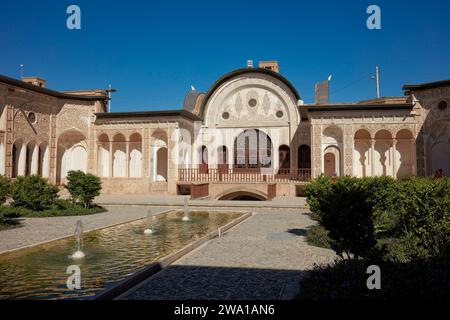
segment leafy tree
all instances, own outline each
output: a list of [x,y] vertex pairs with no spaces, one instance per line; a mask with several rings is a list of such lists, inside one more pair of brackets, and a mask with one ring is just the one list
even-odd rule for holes
[[95,197],[100,195],[100,193],[102,186],[100,178],[96,176],[91,174],[87,174],[81,171],[69,171],[67,177],[68,182],[65,186],[69,192],[74,203],[80,202],[85,208],[91,207]]

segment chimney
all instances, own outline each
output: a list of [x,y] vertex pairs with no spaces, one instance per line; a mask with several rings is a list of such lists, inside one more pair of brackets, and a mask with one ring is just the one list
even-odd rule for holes
[[23,77],[22,81],[36,86],[45,88],[46,84],[46,81],[44,79],[37,77]]
[[329,89],[329,81],[328,80],[323,82],[317,83],[315,85],[315,103],[318,104],[329,104],[329,94],[330,96]]
[[279,73],[279,66],[278,61],[260,61],[259,64],[259,68],[267,69],[277,73]]

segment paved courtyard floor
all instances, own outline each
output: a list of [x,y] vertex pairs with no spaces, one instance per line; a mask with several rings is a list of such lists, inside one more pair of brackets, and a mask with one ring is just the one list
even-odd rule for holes
[[240,224],[221,237],[213,240],[182,258],[173,264],[122,295],[118,299],[279,299],[293,299],[298,292],[299,281],[304,271],[312,267],[316,263],[332,262],[336,257],[331,250],[309,246],[305,240],[306,228],[314,222],[299,210],[271,210],[257,210],[257,214]]

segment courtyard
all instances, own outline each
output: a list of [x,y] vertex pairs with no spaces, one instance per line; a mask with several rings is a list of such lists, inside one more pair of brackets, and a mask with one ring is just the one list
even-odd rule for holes
[[[332,262],[336,257],[333,251],[308,245],[306,241],[306,229],[315,223],[308,217],[303,198],[294,203],[279,199],[272,202],[234,201],[190,201],[189,210],[210,210],[230,211],[243,210],[254,213],[251,217],[245,220],[218,237],[214,238],[176,261],[147,280],[123,293],[118,299],[292,299],[298,294],[300,277],[304,271],[310,268],[316,263]],[[21,227],[0,231],[0,254],[30,247],[56,240],[73,236],[75,225],[79,219],[83,222],[85,233],[145,218],[150,207],[153,215],[167,211],[181,209],[185,197],[150,198],[142,195],[136,195],[132,197],[118,196],[101,196],[96,200],[109,210],[102,213],[78,217],[21,218]]]

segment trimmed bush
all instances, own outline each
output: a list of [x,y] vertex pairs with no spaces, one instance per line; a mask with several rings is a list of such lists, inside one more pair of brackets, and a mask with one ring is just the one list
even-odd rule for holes
[[21,207],[36,211],[41,211],[50,207],[58,197],[58,189],[56,186],[52,185],[42,178],[36,175],[30,176],[22,176],[17,178],[11,185],[11,196],[13,201],[12,205],[15,207]]
[[380,258],[387,260],[403,262],[440,256],[450,241],[450,179],[440,179],[418,178],[406,181],[399,181],[386,177],[375,177],[362,179],[345,177],[340,178],[335,181],[323,177],[319,177],[306,187],[308,202],[316,220],[328,231],[333,250],[343,258],[343,253],[365,258]]
[[324,248],[330,249],[332,248],[331,244],[331,240],[329,236],[328,232],[324,227],[319,224],[313,226],[308,228],[306,233],[307,239],[308,244],[319,247]]
[[65,186],[69,192],[74,203],[80,203],[86,208],[91,207],[95,197],[100,195],[100,192],[102,187],[100,178],[94,175],[90,174],[86,174],[81,171],[69,171],[67,178],[68,182],[66,186]]
[[10,180],[4,176],[2,175],[0,175],[0,205],[4,204],[5,203],[8,196],[9,196],[10,190]]
[[397,227],[394,229],[396,238],[400,240],[390,245],[391,257],[401,261],[406,261],[440,256],[450,244],[450,179],[446,178],[441,179],[421,178],[417,178],[402,183],[401,192],[398,192],[396,197],[398,217]]
[[[301,292],[297,299],[308,300],[330,300],[345,299],[368,300],[407,300],[411,299],[444,300],[450,299],[449,281],[450,277],[450,259],[421,260],[404,263],[387,261],[353,260],[341,260],[325,265],[315,266],[313,270],[307,272],[301,283]],[[366,285],[367,277],[367,267],[374,264],[379,266],[381,270],[381,290],[369,290]]]

